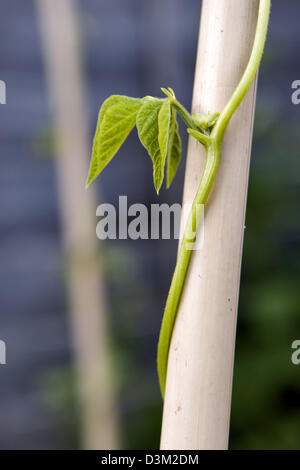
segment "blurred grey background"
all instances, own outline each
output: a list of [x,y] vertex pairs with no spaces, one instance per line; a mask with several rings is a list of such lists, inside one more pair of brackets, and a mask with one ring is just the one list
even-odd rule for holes
[[[55,137],[36,7],[34,1],[0,0],[0,78],[7,84],[7,104],[0,106],[0,337],[7,345],[7,366],[0,366],[0,449],[40,449],[81,448],[80,423],[66,290],[66,257],[63,252],[55,166]],[[300,6],[298,0],[273,0],[272,16],[266,52],[260,74],[246,226],[236,357],[230,446],[234,449],[300,449],[300,368],[291,363],[291,343],[300,337],[300,233],[299,204],[300,190],[299,119],[300,107],[291,104],[291,82],[300,78],[299,25]],[[82,0],[73,3],[78,16],[88,124],[91,143],[100,104],[111,94],[125,94],[131,96],[160,95],[160,86],[171,86],[182,103],[190,109],[201,4],[201,0]],[[125,240],[104,242],[101,249],[101,267],[105,283],[109,308],[108,323],[120,447],[125,449],[158,448],[162,407],[156,373],[156,348],[160,324],[176,254],[176,241],[135,241]],[[139,202],[149,205],[158,201],[153,187],[151,161],[139,143],[134,130],[124,146],[96,183],[99,193],[97,201],[117,204],[119,195],[128,195],[128,204]],[[184,158],[171,189],[162,191],[159,202],[180,202],[183,183],[186,138],[183,125],[181,131],[184,144]],[[87,175],[82,175],[83,186]]]

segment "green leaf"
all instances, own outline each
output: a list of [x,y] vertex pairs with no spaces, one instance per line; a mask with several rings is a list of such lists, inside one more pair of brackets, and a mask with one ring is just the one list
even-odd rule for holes
[[165,100],[160,109],[158,117],[158,121],[159,133],[158,137],[160,150],[162,159],[162,164],[164,168],[165,162],[168,150],[169,138],[170,131],[171,113],[171,107],[169,99]]
[[100,110],[96,131],[94,139],[92,156],[89,173],[87,181],[87,188],[91,183],[101,172],[114,156],[117,152],[135,125],[136,117],[138,111],[142,105],[142,100],[125,96],[114,95],[107,99],[103,104]]
[[153,162],[153,174],[154,184],[158,194],[164,178],[164,161],[161,154],[159,142],[159,134],[158,117],[164,101],[156,99],[158,100],[151,100],[144,103],[137,115],[136,123],[139,137],[142,144],[147,150]]
[[171,122],[171,126],[169,144],[168,154],[167,171],[167,188],[169,188],[177,171],[181,158],[181,140],[178,127],[178,123],[176,119],[176,111],[172,110]]
[[100,129],[103,119],[106,112],[111,106],[124,103],[127,104],[129,99],[130,101],[135,98],[130,98],[126,96],[122,95],[112,95],[104,101],[101,107],[99,112],[99,116],[97,125],[97,129],[101,130]]

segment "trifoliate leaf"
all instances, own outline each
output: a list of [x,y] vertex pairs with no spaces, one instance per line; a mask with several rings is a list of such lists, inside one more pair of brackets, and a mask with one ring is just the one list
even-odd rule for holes
[[158,139],[159,135],[158,118],[160,110],[163,104],[163,100],[155,100],[146,101],[138,111],[136,123],[139,137],[142,144],[147,150],[153,162],[153,174],[154,184],[158,194],[164,178],[164,162],[163,162]]
[[93,146],[92,158],[87,183],[87,187],[97,177],[117,152],[135,125],[137,113],[142,105],[142,101],[138,99],[115,95],[107,99],[103,104],[100,111]]
[[167,171],[167,188],[169,188],[177,171],[181,158],[181,140],[178,127],[178,123],[176,119],[176,113],[173,108],[171,117],[170,134],[168,154]]

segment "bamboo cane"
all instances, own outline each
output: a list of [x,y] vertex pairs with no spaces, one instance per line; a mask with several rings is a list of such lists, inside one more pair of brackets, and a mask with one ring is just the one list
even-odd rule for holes
[[[223,143],[221,161],[214,189],[207,205],[204,220],[204,246],[193,254],[183,291],[170,347],[161,439],[161,449],[227,449],[228,442],[234,350],[245,212],[255,99],[256,82],[253,85],[230,123]],[[250,56],[257,20],[259,0],[203,0],[194,88],[193,111],[204,114],[222,110],[241,78]],[[183,203],[192,204],[204,166],[205,152],[198,142],[190,138],[188,152]]]
[[93,217],[96,207],[96,196],[94,191],[86,191],[84,187],[88,166],[89,143],[79,53],[79,45],[77,39],[75,3],[71,0],[37,0],[44,50],[44,55],[48,76],[51,97],[53,101],[58,153],[56,161],[64,245],[68,260],[68,287],[70,306],[70,319],[74,346],[81,406],[82,444],[85,449],[114,449],[118,448],[116,418],[112,390],[106,319],[107,313],[107,305],[103,282],[99,270],[100,266],[96,243],[95,227]]

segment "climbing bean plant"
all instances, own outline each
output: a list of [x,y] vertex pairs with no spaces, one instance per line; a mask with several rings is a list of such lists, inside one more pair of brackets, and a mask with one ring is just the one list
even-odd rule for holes
[[239,84],[222,112],[203,115],[196,113],[191,114],[180,104],[171,88],[162,88],[163,98],[148,96],[140,99],[117,95],[110,96],[103,104],[100,110],[94,141],[92,157],[87,182],[87,187],[101,173],[120,148],[132,130],[136,125],[140,142],[145,147],[153,162],[153,178],[156,191],[158,195],[166,175],[167,188],[171,185],[181,159],[181,141],[178,129],[177,115],[182,118],[187,127],[187,132],[205,147],[207,155],[206,165],[187,221],[176,264],[167,300],[160,333],[158,348],[158,373],[161,391],[163,397],[165,392],[168,356],[171,338],[181,295],[192,252],[190,246],[195,236],[192,230],[199,223],[201,207],[207,202],[219,165],[223,137],[230,120],[248,91],[255,76],[262,58],[268,28],[271,0],[260,0],[256,32],[252,52],[246,69]]

